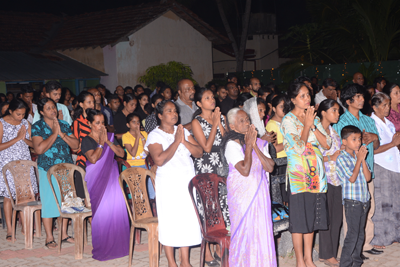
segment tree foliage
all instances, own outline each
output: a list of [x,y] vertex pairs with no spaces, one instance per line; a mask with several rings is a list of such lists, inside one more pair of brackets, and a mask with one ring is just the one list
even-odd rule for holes
[[154,90],[158,81],[162,81],[173,89],[175,89],[179,80],[184,79],[190,79],[194,84],[198,84],[192,77],[193,73],[190,66],[184,64],[180,62],[170,61],[170,62],[150,67],[146,70],[146,74],[140,77],[139,78],[139,82],[143,83],[147,86]]
[[323,25],[321,33],[323,35],[327,34],[329,37],[328,47],[334,48],[335,54],[332,55],[335,60],[341,62],[384,61],[398,58],[399,54],[400,28],[400,1],[391,0],[308,0],[308,7],[311,13],[318,24]]
[[364,62],[377,62],[400,58],[400,1],[390,0],[308,0],[307,5],[315,23],[300,25],[291,27],[289,31],[284,38],[290,41],[288,46],[282,50],[283,54],[290,57],[301,58],[309,63],[314,64]]

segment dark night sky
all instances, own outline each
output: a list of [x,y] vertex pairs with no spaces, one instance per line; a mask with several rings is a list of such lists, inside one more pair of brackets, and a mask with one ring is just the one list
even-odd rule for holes
[[[145,2],[157,2],[157,0],[100,0],[96,1],[80,0],[40,0],[38,1],[26,0],[14,1],[2,1],[1,10],[6,11],[41,12],[50,13],[58,15],[64,14],[71,15],[81,14],[93,11],[97,11],[132,5],[136,5]],[[312,21],[305,6],[306,0],[252,0],[252,12],[260,12],[277,13],[277,26],[279,32],[285,32],[291,26]],[[187,3],[188,7],[205,21],[222,32],[225,32],[214,0],[181,0],[181,2]],[[240,5],[244,6],[245,0],[237,0],[240,11]],[[233,25],[237,19],[232,19]],[[232,7],[231,11],[235,12]]]

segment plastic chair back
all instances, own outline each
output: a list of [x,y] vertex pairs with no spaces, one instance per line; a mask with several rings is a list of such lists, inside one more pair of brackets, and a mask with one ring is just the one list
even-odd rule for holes
[[[123,185],[124,180],[128,186],[131,193],[133,210],[129,208],[127,209],[132,222],[142,219],[153,217],[152,212],[151,206],[149,200],[147,190],[147,175],[154,181],[155,174],[143,168],[132,167],[120,173],[120,185],[123,192],[125,192]],[[127,207],[130,207],[125,193],[124,195]]]
[[[9,193],[13,208],[15,208],[15,205],[19,205],[27,203],[36,201],[31,181],[31,177],[30,172],[33,167],[35,171],[36,177],[38,177],[37,163],[32,161],[26,160],[18,160],[10,162],[3,167],[3,175],[6,186]],[[14,203],[12,196],[9,186],[6,174],[7,170],[10,172],[14,180],[15,189],[16,195],[16,199]]]
[[[215,174],[199,174],[194,177],[189,183],[189,192],[193,202],[193,205],[196,207],[196,211],[203,235],[204,236],[208,235],[208,233],[219,230],[226,230],[226,228],[219,201],[218,187],[219,183],[226,184],[224,178],[219,176]],[[196,192],[199,196],[198,203],[196,201],[193,188],[195,188]]]
[[[74,178],[74,171],[80,172],[82,179],[84,189],[85,193],[85,197],[87,201],[87,208],[91,209],[90,201],[90,197],[87,188],[86,183],[84,180],[86,172],[80,167],[76,165],[68,163],[61,163],[53,166],[48,170],[47,175],[48,179],[54,195],[54,198],[57,199],[54,189],[51,182],[51,175],[53,175],[57,181],[57,185],[60,191],[61,199],[61,203],[65,201],[65,197],[71,192],[72,192],[74,198],[77,197],[76,192]],[[60,214],[62,214],[60,203],[56,201]]]

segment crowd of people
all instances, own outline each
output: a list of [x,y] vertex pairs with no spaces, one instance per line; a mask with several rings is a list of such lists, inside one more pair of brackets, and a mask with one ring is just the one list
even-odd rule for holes
[[[180,247],[181,266],[189,266],[189,247],[200,244],[202,239],[199,222],[188,189],[188,183],[197,174],[214,173],[226,179],[226,186],[219,185],[219,200],[225,223],[231,234],[229,253],[229,266],[277,266],[270,193],[271,176],[284,174],[287,180],[280,185],[282,203],[289,209],[289,230],[291,234],[298,267],[313,266],[312,250],[315,232],[319,232],[319,259],[329,266],[360,266],[368,257],[364,253],[381,254],[388,245],[400,241],[400,194],[400,186],[397,181],[400,177],[400,87],[382,77],[376,78],[371,86],[364,85],[362,73],[355,73],[352,82],[341,89],[333,78],[326,78],[319,86],[317,78],[299,77],[282,92],[274,83],[263,85],[256,76],[239,85],[236,75],[228,75],[226,84],[218,86],[212,83],[206,88],[196,87],[190,79],[179,80],[176,90],[160,81],[153,91],[140,85],[123,87],[117,86],[113,94],[101,84],[83,91],[77,96],[56,81],[48,81],[39,93],[26,85],[17,97],[10,93],[0,96],[0,168],[13,160],[32,160],[31,154],[37,156],[39,178],[31,171],[31,180],[34,193],[40,192],[47,247],[54,250],[58,246],[53,237],[54,218],[59,217],[56,201],[60,201],[60,192],[56,190],[57,200],[53,196],[46,174],[52,165],[71,162],[84,169],[93,214],[92,221],[93,258],[103,261],[125,256],[129,254],[129,221],[123,194],[118,183],[119,170],[115,158],[120,157],[133,167],[146,168],[145,159],[150,156],[156,167],[155,189],[149,178],[147,185],[149,200],[156,208],[159,225],[159,241],[164,247],[169,266],[176,266],[173,248]],[[15,187],[10,172],[5,178],[0,171],[0,196],[4,197],[5,218],[7,225],[7,241],[11,241],[11,198],[15,198]],[[221,259],[220,250],[216,249],[213,255],[207,243],[204,260],[208,266],[219,266]],[[87,206],[81,174],[75,172],[75,185],[77,194]],[[68,219],[63,219],[62,242],[74,242],[73,237],[67,235]],[[339,238],[342,225],[345,236],[341,257],[338,258]],[[9,181],[11,196],[5,186],[4,179]]]

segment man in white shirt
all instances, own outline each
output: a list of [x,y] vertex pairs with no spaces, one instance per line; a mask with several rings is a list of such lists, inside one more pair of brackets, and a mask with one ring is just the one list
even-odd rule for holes
[[326,99],[333,99],[335,100],[343,107],[337,95],[336,88],[337,84],[336,81],[330,78],[326,78],[323,82],[322,84],[322,88],[315,96],[315,105],[319,105],[320,103]]
[[[59,82],[55,81],[48,81],[45,86],[45,93],[46,97],[51,99],[56,103],[58,112],[58,119],[63,120],[69,124],[71,126],[72,122],[73,122],[68,109],[64,104],[58,103],[60,98],[61,98],[61,91],[62,93],[61,85]],[[33,125],[36,121],[40,120],[40,115],[38,111],[36,111],[34,115],[33,121],[32,123]]]

